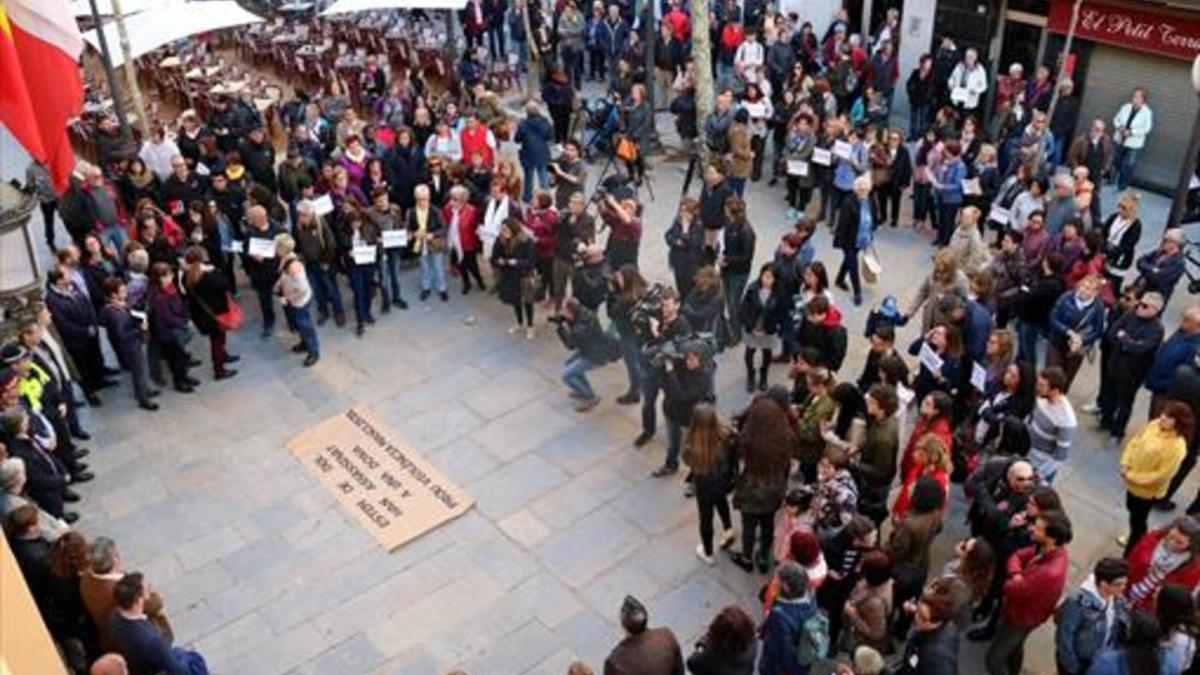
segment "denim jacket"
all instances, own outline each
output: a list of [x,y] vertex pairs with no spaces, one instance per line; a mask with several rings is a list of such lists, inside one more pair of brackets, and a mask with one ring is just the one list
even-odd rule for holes
[[1089,663],[1104,649],[1119,642],[1118,637],[1123,631],[1128,618],[1126,600],[1120,596],[1114,597],[1114,613],[1111,633],[1106,634],[1105,611],[1104,601],[1099,597],[1093,576],[1089,576],[1079,588],[1067,596],[1059,607],[1056,614],[1056,650],[1058,663],[1061,670],[1074,674],[1082,674]]

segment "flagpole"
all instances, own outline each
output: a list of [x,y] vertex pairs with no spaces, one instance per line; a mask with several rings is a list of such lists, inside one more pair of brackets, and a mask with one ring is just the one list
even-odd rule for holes
[[131,50],[122,10],[120,0],[109,0],[113,11],[113,18],[117,25],[120,45],[124,59],[124,65],[127,82],[144,140],[149,140],[150,136],[149,120],[146,113],[137,75],[136,65],[131,55]]
[[131,131],[113,69],[110,53],[105,34],[104,26],[101,20],[96,0],[89,0],[96,31],[100,48],[102,62],[122,137],[127,140],[132,139]]

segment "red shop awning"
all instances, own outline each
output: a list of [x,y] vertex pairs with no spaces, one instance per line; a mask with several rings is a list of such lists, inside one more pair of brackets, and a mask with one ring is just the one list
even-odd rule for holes
[[[1182,14],[1166,13],[1153,6],[1130,4],[1112,4],[1087,0],[1081,6],[1075,35],[1080,38],[1188,61],[1193,60],[1200,51],[1200,13]],[[1070,28],[1073,0],[1053,0],[1048,19],[1048,26],[1051,31],[1066,34]]]

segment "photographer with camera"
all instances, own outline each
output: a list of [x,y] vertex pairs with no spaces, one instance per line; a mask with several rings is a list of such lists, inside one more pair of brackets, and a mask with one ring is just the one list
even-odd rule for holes
[[587,200],[581,191],[573,193],[569,198],[566,211],[560,211],[555,230],[555,247],[550,282],[550,296],[553,301],[556,314],[560,311],[566,294],[567,285],[571,280],[576,263],[584,248],[594,243],[596,228],[594,218],[586,212]]
[[664,353],[673,347],[676,341],[692,334],[692,328],[681,312],[681,302],[677,291],[672,287],[655,284],[630,311],[630,319],[637,332],[641,347],[640,363],[642,398],[642,431],[634,442],[635,446],[642,447],[654,437],[657,424],[657,400],[664,381]]
[[633,322],[633,312],[640,304],[647,292],[647,284],[633,265],[627,265],[618,269],[609,278],[609,289],[606,305],[606,311],[620,339],[621,355],[626,368],[629,382],[628,391],[616,399],[618,405],[633,405],[640,402],[641,382],[641,339],[637,329]]
[[556,332],[565,347],[573,352],[566,360],[562,374],[562,381],[570,389],[572,397],[580,400],[575,408],[577,412],[588,412],[600,402],[586,377],[587,371],[606,364],[619,357],[620,347],[615,340],[604,333],[595,313],[583,306],[579,299],[572,297],[565,302],[563,314],[550,320],[557,323]]
[[623,196],[619,199],[611,192],[606,191],[597,195],[599,214],[603,222],[610,230],[605,251],[606,257],[611,267],[615,269],[627,264],[638,265],[638,254],[642,232],[642,223],[639,217],[640,206],[631,195]]
[[690,425],[693,412],[697,405],[704,402],[715,403],[713,370],[706,357],[704,345],[698,341],[688,341],[681,349],[681,354],[666,354],[662,364],[664,392],[663,412],[667,422],[668,448],[664,465],[652,472],[652,477],[666,477],[678,472],[678,459],[684,428]]
[[572,138],[563,142],[561,155],[558,159],[549,163],[550,172],[555,191],[555,206],[560,212],[567,209],[573,195],[584,193],[587,176],[586,166],[581,159],[581,148],[578,141]]
[[575,269],[571,279],[572,297],[578,299],[583,306],[594,312],[598,311],[600,305],[604,303],[609,291],[609,268],[606,262],[603,249],[596,244],[585,247],[580,257],[580,262]]

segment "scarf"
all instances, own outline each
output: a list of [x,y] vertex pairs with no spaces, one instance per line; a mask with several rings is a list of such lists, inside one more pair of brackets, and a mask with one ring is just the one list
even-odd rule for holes
[[1165,538],[1158,542],[1152,554],[1149,566],[1144,577],[1130,588],[1128,593],[1131,604],[1136,604],[1151,595],[1162,583],[1166,576],[1186,563],[1191,557],[1190,552],[1173,552],[1166,547]]

